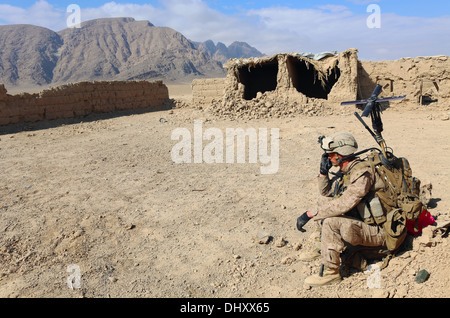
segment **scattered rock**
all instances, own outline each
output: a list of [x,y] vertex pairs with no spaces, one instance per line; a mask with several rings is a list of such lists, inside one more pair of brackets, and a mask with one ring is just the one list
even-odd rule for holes
[[299,243],[294,244],[293,249],[296,251],[300,250],[302,247],[303,246],[302,243],[298,242]]
[[127,224],[125,227],[126,230],[131,230],[135,228],[136,226],[134,224],[130,223],[131,224]]
[[108,280],[113,283],[118,281],[119,280],[115,277],[110,277],[112,276],[108,277]]
[[417,274],[415,280],[416,282],[420,284],[423,283],[427,280],[428,280],[430,274],[425,270],[420,270]]
[[278,247],[282,247],[286,246],[287,242],[283,237],[280,237],[280,239],[279,237],[275,243],[275,246]]
[[257,243],[262,244],[267,244],[272,240],[272,236],[265,232],[258,232],[256,237],[255,239]]
[[84,230],[83,229],[79,229],[73,232],[73,238],[76,238],[82,236],[84,234]]
[[421,236],[417,238],[417,243],[418,241],[419,245],[430,247],[435,245],[436,243],[434,239],[433,230],[431,227],[427,227],[423,229]]
[[292,264],[295,260],[295,258],[291,256],[287,256],[285,257],[281,260],[281,263],[284,265],[288,265]]

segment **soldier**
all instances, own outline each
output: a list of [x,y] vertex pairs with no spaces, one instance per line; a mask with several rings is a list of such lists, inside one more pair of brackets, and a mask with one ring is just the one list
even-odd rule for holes
[[[297,227],[300,231],[304,231],[303,226],[311,220],[316,221],[321,224],[320,253],[317,249],[303,259],[308,260],[321,257],[322,261],[322,266],[319,273],[306,278],[305,283],[311,286],[321,286],[342,280],[339,270],[341,262],[340,255],[344,249],[345,243],[355,246],[383,246],[385,242],[385,234],[383,228],[376,225],[369,225],[363,222],[357,207],[364,200],[371,197],[378,190],[384,187],[383,181],[373,172],[369,164],[355,156],[351,156],[357,151],[358,145],[355,139],[351,134],[343,132],[319,140],[325,152],[322,157],[320,167],[320,173],[318,177],[319,190],[322,196],[330,197],[334,199],[320,200],[316,209],[307,211],[297,219]],[[341,177],[332,188],[335,178],[329,179],[329,171],[332,166],[340,168],[337,175]]]

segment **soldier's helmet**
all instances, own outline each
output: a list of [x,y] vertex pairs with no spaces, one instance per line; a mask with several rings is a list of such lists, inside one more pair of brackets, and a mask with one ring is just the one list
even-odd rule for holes
[[345,132],[338,132],[329,137],[323,138],[321,142],[321,147],[328,153],[337,153],[343,156],[347,156],[352,154],[356,152],[358,148],[358,144],[357,144],[356,140],[352,134]]

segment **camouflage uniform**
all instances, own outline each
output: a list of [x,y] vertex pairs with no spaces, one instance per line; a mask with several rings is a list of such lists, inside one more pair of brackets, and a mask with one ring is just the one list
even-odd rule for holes
[[318,204],[317,209],[309,211],[313,216],[312,220],[317,221],[322,221],[321,247],[322,263],[327,267],[331,269],[337,269],[340,265],[340,255],[344,248],[344,242],[354,245],[373,246],[382,246],[385,242],[385,234],[383,229],[376,226],[368,225],[361,220],[356,207],[367,194],[371,191],[375,191],[385,186],[383,183],[376,175],[374,175],[370,166],[363,161],[357,159],[352,161],[341,171],[344,176],[343,191],[338,195],[333,197],[334,192],[333,181],[327,176],[318,176],[319,190],[322,196],[332,196],[326,200],[322,197]]

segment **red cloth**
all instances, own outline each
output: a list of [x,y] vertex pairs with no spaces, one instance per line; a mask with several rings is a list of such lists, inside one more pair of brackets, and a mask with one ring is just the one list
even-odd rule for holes
[[418,229],[416,232],[415,227],[416,222],[412,220],[406,220],[406,222],[407,232],[411,235],[417,235],[421,234],[423,228],[427,226],[435,223],[435,220],[433,216],[425,209],[424,209],[420,215],[419,217],[418,224]]

